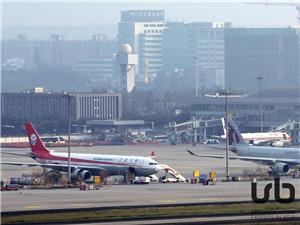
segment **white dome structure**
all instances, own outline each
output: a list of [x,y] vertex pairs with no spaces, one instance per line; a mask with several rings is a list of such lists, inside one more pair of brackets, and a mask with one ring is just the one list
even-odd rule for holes
[[133,53],[132,52],[132,48],[129,44],[125,43],[126,44],[122,44],[120,50],[120,52],[127,54]]

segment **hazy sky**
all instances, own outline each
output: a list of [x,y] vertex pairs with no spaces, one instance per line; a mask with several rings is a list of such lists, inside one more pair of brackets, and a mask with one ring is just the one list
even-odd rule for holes
[[22,1],[12,2],[4,1],[3,6],[3,25],[16,26],[38,25],[47,26],[62,26],[71,25],[71,26],[82,25],[116,24],[120,21],[120,10],[139,9],[164,9],[166,13],[166,19],[170,21],[184,21],[188,22],[201,21],[227,21],[232,22],[236,26],[276,26],[297,25],[297,12],[294,6],[276,6],[250,5],[244,4],[240,1],[236,0],[236,4],[225,0],[212,3],[203,3],[201,0],[197,1],[170,3],[170,1],[165,1],[162,3],[151,1],[140,3],[136,1],[112,1],[108,2],[100,1],[79,2],[79,1],[50,2],[40,0],[41,1]]

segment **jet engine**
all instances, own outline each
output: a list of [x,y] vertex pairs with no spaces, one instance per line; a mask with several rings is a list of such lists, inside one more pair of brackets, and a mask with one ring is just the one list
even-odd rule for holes
[[90,171],[86,170],[82,170],[81,172],[80,170],[79,176],[83,179],[81,180],[87,181],[91,179],[92,175]]
[[80,177],[82,180],[86,181],[86,182],[90,180],[92,176],[91,172],[87,170],[83,170],[76,168],[72,170],[71,177],[74,178]]
[[279,173],[287,173],[289,170],[289,165],[285,163],[278,163],[274,164],[272,167],[271,165],[272,172]]
[[276,147],[283,147],[284,146],[284,142],[282,141],[275,141],[271,143],[271,146]]

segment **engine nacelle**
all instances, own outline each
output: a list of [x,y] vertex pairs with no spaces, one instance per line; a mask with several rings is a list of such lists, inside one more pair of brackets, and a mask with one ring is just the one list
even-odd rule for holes
[[274,164],[272,167],[271,165],[272,172],[281,173],[287,173],[289,170],[289,165],[284,163],[278,163]]
[[271,143],[271,146],[276,147],[283,147],[284,146],[284,142],[282,141],[275,141]]
[[83,170],[76,168],[74,169],[72,169],[71,173],[71,177],[74,178],[80,177],[82,180],[86,181],[86,182],[90,180],[92,176],[91,172],[87,170]]
[[91,179],[92,175],[90,171],[86,170],[82,170],[81,172],[80,170],[79,176],[80,176],[82,180],[87,181],[89,181]]

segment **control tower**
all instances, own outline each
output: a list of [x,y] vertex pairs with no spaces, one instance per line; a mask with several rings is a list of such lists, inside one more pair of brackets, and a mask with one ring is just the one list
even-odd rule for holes
[[137,64],[137,54],[133,54],[131,46],[128,44],[122,44],[119,51],[117,58],[118,66],[118,73],[120,78],[121,90],[124,93],[130,93],[134,89],[135,83],[135,67]]

